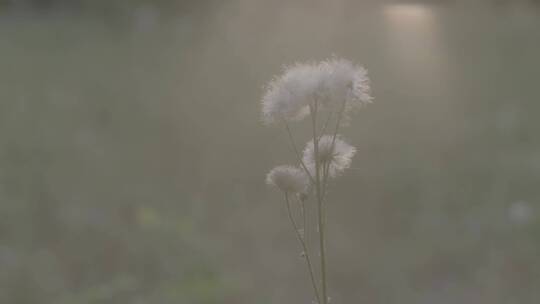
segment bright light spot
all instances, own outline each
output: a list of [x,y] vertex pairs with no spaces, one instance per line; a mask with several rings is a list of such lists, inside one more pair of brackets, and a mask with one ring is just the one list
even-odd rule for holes
[[413,64],[431,65],[432,63],[425,61],[434,56],[440,53],[439,44],[437,37],[436,25],[434,13],[431,7],[419,4],[395,4],[385,6],[383,10],[383,15],[387,25],[389,36],[389,40],[392,45],[391,48],[399,52],[395,55],[400,58],[404,63]]
[[412,23],[425,22],[433,17],[432,12],[427,6],[419,4],[396,4],[384,6],[384,13],[389,20],[394,23]]
[[450,71],[446,55],[447,51],[444,46],[444,40],[441,34],[439,21],[434,6],[409,3],[411,4],[399,4],[387,5],[383,7],[382,14],[387,33],[386,37],[388,45],[389,58],[393,61],[397,72],[409,75],[409,80],[413,90],[437,96],[444,90],[449,90],[448,85],[450,81],[448,76]]

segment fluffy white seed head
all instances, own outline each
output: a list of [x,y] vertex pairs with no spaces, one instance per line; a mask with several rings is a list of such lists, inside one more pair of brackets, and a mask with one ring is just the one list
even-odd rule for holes
[[285,165],[274,167],[267,175],[266,180],[267,184],[274,186],[286,193],[292,194],[299,193],[304,193],[307,189],[309,185],[309,181],[308,177],[305,172],[301,169],[296,167]]
[[339,110],[345,104],[344,115],[355,109],[360,108],[363,104],[370,103],[373,99],[370,94],[370,87],[366,69],[347,60],[336,58],[331,58],[316,64],[310,63],[299,63],[286,67],[284,73],[270,82],[262,99],[262,106],[263,120],[269,124],[285,120],[302,120],[309,112],[309,105],[316,101],[323,107]]
[[323,80],[322,82],[323,88],[320,89],[321,94],[320,99],[324,106],[340,109],[344,102],[345,106],[344,114],[347,114],[354,110],[358,109],[367,103],[371,103],[373,99],[371,95],[370,82],[365,68],[361,66],[355,65],[349,60],[337,58],[333,58],[323,61],[319,64]]
[[[323,168],[328,168],[328,173],[330,177],[335,177],[341,174],[346,169],[350,167],[352,159],[356,152],[355,148],[344,141],[337,135],[334,142],[333,140],[333,136],[325,135],[320,138],[318,142],[318,148],[320,168],[320,172],[322,175]],[[303,154],[303,161],[306,166],[312,175],[315,175],[316,158],[313,140],[312,140],[306,144]]]
[[309,112],[308,106],[313,100],[314,94],[320,86],[320,81],[318,78],[320,75],[318,65],[298,63],[285,68],[284,73],[270,82],[264,95],[262,101],[263,120],[267,123],[274,123],[283,120],[302,120]]

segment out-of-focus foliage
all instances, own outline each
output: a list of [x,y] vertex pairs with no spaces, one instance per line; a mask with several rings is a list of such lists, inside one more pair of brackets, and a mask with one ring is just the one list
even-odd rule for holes
[[[539,15],[537,7],[481,6],[406,6],[364,7],[356,1],[269,1],[237,0],[213,5],[191,5],[185,14],[174,17],[159,8],[133,9],[123,19],[100,13],[82,14],[56,8],[46,11],[3,10],[0,16],[0,303],[82,303],[308,303],[309,285],[280,199],[263,184],[266,170],[286,159],[295,162],[282,129],[264,127],[260,120],[261,86],[286,63],[325,58],[334,52],[368,67],[376,101],[359,114],[343,134],[359,147],[351,169],[330,192],[328,236],[330,291],[334,303],[392,303],[535,304],[540,296],[540,229],[539,212],[540,188],[539,89],[540,54]],[[306,135],[300,124],[297,138]]]
[[158,9],[164,12],[171,12],[182,13],[194,9],[216,5],[219,1],[211,0],[206,0],[202,1],[194,0],[0,0],[0,7],[6,8],[48,10],[60,10],[67,9],[75,11],[82,11],[98,13],[102,13],[110,15],[117,15],[125,14],[142,7],[150,7]]
[[[45,79],[43,73],[33,80],[30,71],[36,67],[28,65],[29,70],[13,72],[10,77],[22,76],[26,80],[2,92],[2,131],[0,229],[0,263],[2,270],[0,277],[0,303],[155,303],[175,303],[179,302],[216,303],[223,290],[222,278],[213,265],[212,256],[203,246],[204,238],[195,231],[199,220],[191,196],[183,195],[181,185],[174,185],[176,166],[161,160],[178,148],[177,139],[160,125],[159,119],[150,115],[133,99],[128,102],[116,102],[113,91],[106,103],[96,95],[84,97],[82,93],[88,87],[100,86],[95,78],[79,87],[68,78],[77,76],[72,74],[60,76],[62,68],[58,67],[54,79]],[[88,74],[82,77],[98,77],[98,74]],[[122,76],[115,85],[121,86]],[[147,159],[148,153],[155,156]]]
[[2,21],[0,91],[1,138],[0,167],[0,303],[220,303],[226,295],[222,274],[218,272],[206,235],[199,230],[205,218],[197,198],[185,190],[194,185],[189,181],[190,171],[182,157],[193,154],[191,144],[183,138],[167,112],[173,98],[168,96],[173,77],[168,80],[156,75],[156,70],[167,74],[169,56],[163,61],[159,55],[170,51],[145,45],[153,40],[148,36],[141,43],[122,33],[116,36],[92,20],[57,19],[21,20],[7,16]]

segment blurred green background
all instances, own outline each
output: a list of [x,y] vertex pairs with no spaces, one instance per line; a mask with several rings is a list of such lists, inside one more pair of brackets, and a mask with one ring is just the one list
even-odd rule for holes
[[[173,303],[310,303],[310,285],[279,194],[266,187],[263,179],[269,168],[284,162],[295,163],[283,129],[261,125],[259,100],[265,83],[288,62],[323,59],[334,53],[365,65],[370,72],[375,103],[358,114],[343,135],[359,149],[352,168],[331,187],[328,231],[330,292],[334,303],[533,304],[540,298],[540,119],[540,31],[540,6],[533,1],[478,1],[373,3],[349,0],[323,1],[273,1],[251,0],[211,1],[2,1],[0,8],[0,304]],[[307,141],[304,124],[294,125],[299,142]]]

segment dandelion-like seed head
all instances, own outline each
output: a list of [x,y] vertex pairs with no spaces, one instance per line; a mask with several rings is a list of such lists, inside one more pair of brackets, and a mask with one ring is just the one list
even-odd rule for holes
[[334,57],[323,61],[319,64],[323,80],[323,87],[320,91],[325,93],[321,95],[321,101],[325,106],[339,109],[344,102],[344,114],[346,115],[352,111],[360,108],[364,105],[372,102],[373,99],[371,95],[370,82],[365,68],[361,66],[353,64],[351,61]]
[[309,114],[309,105],[316,101],[320,102],[320,106],[338,110],[344,105],[344,116],[352,111],[373,100],[370,94],[370,85],[366,69],[347,60],[333,57],[318,63],[299,63],[286,67],[282,75],[275,78],[270,82],[262,99],[262,112],[264,122],[270,124],[285,120],[300,120]]
[[320,87],[320,79],[319,66],[312,64],[296,63],[298,64],[286,67],[284,73],[280,76],[273,79],[267,87],[267,89],[262,99],[262,110],[264,122],[271,124],[283,120],[302,120],[309,112],[308,106],[314,99],[315,93]]
[[296,167],[285,165],[274,167],[268,174],[266,178],[266,183],[276,187],[282,191],[289,194],[304,193],[307,189],[309,185],[309,181],[308,177],[305,172],[301,169]]
[[[330,177],[335,177],[341,174],[346,169],[350,167],[352,159],[356,152],[356,149],[352,146],[344,141],[337,135],[334,141],[333,136],[325,135],[318,140],[318,150],[320,167],[321,173],[324,168],[328,168],[328,173]],[[314,145],[312,140],[305,147],[303,155],[303,162],[311,173],[315,174],[315,169],[316,161]]]

